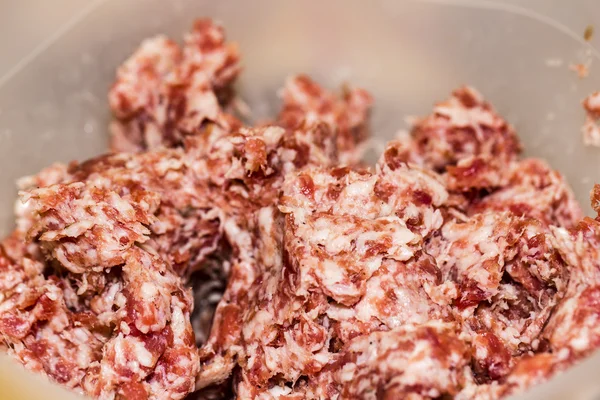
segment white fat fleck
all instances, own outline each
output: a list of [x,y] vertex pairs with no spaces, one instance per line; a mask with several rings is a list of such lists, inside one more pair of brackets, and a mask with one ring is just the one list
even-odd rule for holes
[[264,207],[259,210],[258,216],[258,220],[261,227],[268,231],[270,230],[274,223],[273,214],[272,208],[268,207]]
[[140,365],[147,367],[152,367],[154,363],[154,358],[151,352],[147,350],[144,343],[136,339],[132,340],[135,357],[138,361]]
[[337,284],[343,281],[345,277],[345,271],[337,262],[327,259],[322,261],[322,266],[323,272],[319,274],[324,285],[329,287]]
[[127,351],[124,347],[125,337],[120,333],[116,338],[112,340],[112,344],[114,349],[115,357],[115,365],[120,365],[125,366],[127,363],[126,355]]
[[341,377],[342,382],[348,382],[354,379],[354,375],[356,370],[356,364],[352,363],[348,363],[342,366]]
[[590,348],[590,336],[592,336],[590,332],[590,326],[595,326],[595,318],[588,317],[585,322],[585,323],[577,333],[575,337],[570,340],[569,343],[570,347],[577,351],[582,351]]
[[154,284],[150,282],[144,282],[141,287],[140,293],[142,298],[145,302],[150,301],[153,297],[158,296],[159,292],[157,286]]
[[486,359],[488,355],[488,348],[485,346],[477,346],[476,349],[476,358],[482,360],[482,359]]
[[360,321],[367,322],[373,317],[379,317],[380,313],[375,304],[374,305],[374,300],[382,298],[383,292],[380,286],[378,277],[372,277],[367,286],[365,298],[356,305],[356,318]]
[[326,245],[325,250],[331,254],[337,254],[341,252],[350,250],[351,246],[351,237],[348,235],[339,235],[337,236],[333,235],[333,237],[327,237]]
[[349,319],[354,317],[356,312],[354,308],[340,305],[330,305],[326,312],[328,317],[334,320],[340,321]]
[[569,348],[567,348],[565,347],[558,351],[557,356],[557,360],[565,360],[569,358],[570,352]]
[[320,352],[313,355],[314,359],[321,364],[325,364],[328,363],[331,358],[331,356],[326,352]]
[[267,326],[273,322],[273,316],[269,311],[265,310],[259,310],[250,321],[245,324],[243,330],[244,336],[248,338],[253,337],[260,337],[263,331],[263,327]]
[[363,181],[358,181],[350,184],[344,189],[345,195],[353,197],[364,197],[369,196],[372,192],[375,180],[371,180]]
[[58,294],[56,288],[51,288],[54,290],[49,290],[46,294],[46,298],[47,296],[50,300],[55,301],[58,299]]
[[378,257],[374,257],[369,260],[365,262],[365,268],[368,273],[368,276],[370,276],[381,267],[383,256],[376,256]]
[[273,126],[271,126],[266,128],[263,132],[263,136],[266,144],[271,145],[276,145],[284,134],[285,132],[284,128]]
[[274,386],[268,390],[269,394],[275,398],[276,399],[280,397],[281,396],[286,396],[290,394],[292,390],[290,387],[286,386]]
[[131,331],[130,328],[126,322],[122,321],[121,322],[119,326],[122,333],[126,335],[129,335]]
[[187,329],[187,325],[189,322],[189,316],[186,316],[180,306],[172,308],[171,319],[171,328],[173,332],[174,336],[174,342],[177,344],[183,344],[183,338]]

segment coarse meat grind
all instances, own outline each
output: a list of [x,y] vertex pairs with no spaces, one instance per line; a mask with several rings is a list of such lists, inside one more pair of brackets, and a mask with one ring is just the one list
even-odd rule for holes
[[[489,399],[515,394],[550,378],[600,347],[600,184],[592,189],[591,202],[599,217],[585,217],[563,177],[542,160],[519,158],[521,147],[514,129],[472,88],[461,86],[424,118],[415,119],[409,135],[390,141],[374,167],[359,162],[369,134],[369,115],[373,100],[367,91],[346,85],[339,93],[326,90],[304,75],[292,76],[283,85],[281,110],[270,123],[251,127],[236,117],[236,95],[232,86],[241,69],[237,45],[226,42],[222,28],[209,20],[198,20],[181,47],[162,35],[145,41],[119,69],[108,100],[115,119],[110,126],[111,152],[81,163],[56,164],[19,181],[20,198],[15,209],[16,229],[0,245],[0,326],[5,350],[29,369],[82,394],[101,399]],[[596,140],[594,98],[588,99],[590,142]]]

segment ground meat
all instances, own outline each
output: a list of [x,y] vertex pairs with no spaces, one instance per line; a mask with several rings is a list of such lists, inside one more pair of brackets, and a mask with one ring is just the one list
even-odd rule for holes
[[[79,164],[72,164],[60,178],[63,182],[25,192],[23,198],[31,212],[26,215],[23,225],[29,227],[28,238],[81,282],[77,292],[98,291],[94,282],[110,268],[118,267],[122,270],[119,279],[128,280],[128,260],[139,257],[139,246],[174,268],[172,279],[181,285],[181,277],[186,278],[195,271],[207,271],[207,263],[223,270],[230,261],[208,261],[209,257],[221,255],[232,258],[232,274],[242,276],[243,270],[251,268],[254,256],[253,224],[245,218],[263,205],[274,203],[285,173],[310,163],[327,163],[335,159],[335,135],[321,124],[312,128],[287,132],[280,128],[270,127],[227,134],[215,141],[210,149],[204,149],[204,142],[192,140],[183,148],[135,154],[125,153],[105,156]],[[153,323],[148,327],[135,327],[146,335],[156,326],[164,328],[169,300],[164,295],[158,304],[155,298],[140,298],[141,307],[151,303],[160,315],[146,318]],[[184,313],[189,326],[190,299],[185,297],[187,308]],[[148,291],[144,283],[139,283],[133,293]],[[118,291],[128,292],[128,284],[122,283]],[[214,342],[206,339],[208,348],[214,353]],[[206,369],[212,364],[207,359],[203,359]],[[197,330],[206,333],[208,327],[201,326]],[[186,371],[195,377],[195,367]],[[153,310],[136,310],[139,315]],[[42,182],[42,176],[29,181]],[[119,335],[119,331],[112,331],[111,336]],[[149,389],[160,389],[154,383]],[[156,277],[149,282],[161,282]],[[229,251],[222,246],[226,241]],[[91,389],[87,393],[99,394]]]
[[[315,398],[370,399],[429,398],[451,397],[457,394],[464,383],[463,372],[468,363],[467,347],[456,335],[454,326],[440,323],[428,323],[420,325],[408,325],[389,331],[382,331],[364,335],[349,342],[336,356],[330,366],[315,377],[299,384],[294,390],[285,386],[276,386],[271,389],[269,394],[276,398],[296,399]],[[241,396],[248,396],[248,393],[240,392]]]
[[369,135],[368,121],[371,107],[373,100],[370,94],[365,90],[343,86],[341,95],[339,96],[324,89],[305,75],[289,77],[282,91],[283,105],[278,117],[278,123],[289,129],[296,129],[304,124],[313,124],[317,122],[324,122],[332,129],[337,130],[337,144],[341,164],[351,164],[359,161],[362,153],[359,146]]
[[[389,143],[373,168],[358,166],[368,126],[372,97],[363,90],[344,87],[339,97],[302,74],[289,79],[283,88],[283,106],[274,123],[246,128],[227,112],[235,96],[232,85],[240,69],[237,48],[225,42],[223,30],[208,20],[199,20],[181,47],[163,37],[150,38],[119,69],[108,99],[115,118],[111,127],[112,153],[79,163],[56,164],[20,181],[21,200],[15,208],[16,230],[0,244],[0,328],[5,350],[26,366],[76,391],[96,398],[159,399],[378,399],[493,399],[517,393],[544,381],[600,347],[600,217],[585,218],[564,178],[540,159],[519,160],[520,144],[513,129],[473,88],[459,88],[429,116],[415,120],[410,135]],[[592,143],[597,115],[593,96],[585,100]],[[592,207],[600,214],[600,189],[598,184],[591,193]]]
[[[506,124],[498,121],[497,130],[467,154],[450,156],[431,170],[431,160],[404,158],[395,143],[390,144],[378,164],[376,173],[346,168],[306,169],[285,180],[279,208],[284,216],[271,215],[269,225],[279,227],[271,231],[278,261],[263,262],[259,282],[250,289],[248,309],[242,328],[243,349],[239,354],[238,393],[244,398],[329,398],[340,390],[351,398],[352,383],[336,387],[332,377],[348,368],[338,361],[346,345],[373,332],[383,332],[434,320],[457,323],[466,347],[469,369],[453,396],[466,398],[505,395],[527,387],[523,367],[532,353],[547,351],[544,329],[552,313],[566,296],[570,270],[555,244],[553,226],[574,226],[582,214],[563,178],[538,160],[517,161],[518,143]],[[494,175],[494,179],[465,181],[458,168],[477,164]],[[538,382],[566,366],[564,360],[552,358]],[[499,162],[490,158],[497,146],[505,152]],[[394,219],[404,228],[407,242],[397,242],[403,229],[394,228]],[[371,384],[367,390],[382,390],[377,384]],[[275,238],[282,229],[283,240]],[[432,150],[422,152],[430,158]],[[464,184],[451,184],[461,179]]]
[[[273,237],[269,260],[263,263],[263,278],[250,288],[250,302],[243,318],[242,339],[244,349],[239,356],[241,369],[239,392],[261,396],[277,387],[317,373],[333,362],[338,351],[353,338],[372,332],[397,328],[406,324],[444,318],[447,314],[444,302],[444,287],[440,288],[437,266],[419,251],[426,236],[439,227],[442,215],[435,209],[446,199],[446,192],[437,180],[419,170],[406,167],[393,171],[387,170],[377,174],[345,168],[304,170],[285,182],[280,208],[284,215],[266,214],[262,220]],[[419,190],[429,201],[417,206],[413,201],[412,190]],[[431,296],[442,303],[436,305]],[[276,234],[283,229],[283,238]]]
[[[278,224],[272,222],[277,218],[274,206],[278,201],[278,195],[284,182],[284,177],[299,169],[313,165],[334,165],[337,161],[336,133],[318,121],[312,128],[305,124],[300,129],[286,131],[276,128],[255,128],[267,139],[272,141],[273,153],[268,146],[257,146],[253,141],[249,141],[243,146],[239,146],[240,154],[248,150],[260,149],[261,158],[244,156],[236,159],[238,153],[234,151],[235,156],[223,164],[213,164],[233,178],[247,181],[248,188],[254,188],[243,193],[242,199],[254,199],[253,207],[244,202],[236,203],[228,202],[230,208],[237,210],[239,222],[225,223],[225,230],[233,249],[229,279],[227,287],[219,304],[216,309],[208,342],[199,350],[203,366],[197,380],[197,388],[203,388],[216,383],[220,383],[230,377],[240,350],[241,333],[243,313],[247,306],[251,286],[258,280],[266,279],[264,275],[265,268],[276,262],[280,254],[276,253],[277,243],[282,238],[277,238]],[[253,172],[249,174],[243,172],[243,166],[250,167]],[[232,192],[232,188],[224,184],[223,189]],[[233,134],[232,137],[239,138],[239,134]],[[231,149],[231,145],[224,148]]]
[[197,182],[187,164],[184,153],[179,150],[166,150],[138,155],[124,153],[99,157],[80,164],[72,164],[63,183],[29,191],[24,194],[25,204],[35,210],[30,236],[40,241],[41,245],[73,272],[80,273],[87,268],[97,267],[103,259],[113,259],[114,264],[121,262],[122,255],[132,244],[149,242],[156,251],[165,255],[180,275],[193,271],[211,249],[215,247],[221,234],[214,212],[203,197],[205,190]]
[[[600,345],[600,332],[598,320],[600,316],[600,264],[599,260],[600,236],[600,216],[595,219],[585,218],[575,227],[569,230],[562,228],[556,227],[554,236],[555,244],[560,254],[573,269],[568,285],[566,298],[559,306],[553,315],[544,331],[545,336],[554,351],[561,354],[563,359],[571,360],[579,358],[588,354]],[[591,195],[592,206],[596,212],[600,212],[600,185],[595,185]]]
[[[255,258],[254,238],[249,237],[255,226],[245,218],[263,205],[274,203],[285,174],[309,163],[326,163],[335,161],[335,135],[321,124],[310,128],[288,132],[276,127],[240,131],[222,136],[207,150],[201,140],[189,140],[184,148],[158,150],[139,154],[125,153],[104,156],[82,163],[44,171],[39,175],[23,181],[23,187],[43,186],[24,191],[20,225],[29,230],[19,238],[23,244],[30,243],[52,261],[45,268],[42,262],[36,271],[39,276],[43,272],[71,286],[87,318],[104,333],[94,346],[95,356],[69,384],[88,394],[105,398],[114,393],[127,397],[133,393],[143,393],[151,397],[167,391],[172,398],[180,398],[191,391],[200,365],[191,327],[192,298],[183,285],[191,274],[226,274],[230,268],[238,278]],[[36,286],[50,287],[42,275],[37,281],[26,281],[22,269],[7,261],[5,296],[14,282],[39,292]],[[19,339],[29,331],[14,321],[13,311],[31,305],[20,306],[22,299],[9,297],[3,304],[7,311],[3,328],[8,336],[17,329]],[[198,303],[210,320],[216,301],[210,281],[205,283],[208,304]],[[16,354],[23,360],[35,343],[24,342],[24,347]],[[50,345],[50,361],[62,360],[60,351]],[[199,321],[198,332],[206,334],[212,321]],[[216,355],[214,340],[197,337]],[[59,292],[52,296],[64,302],[68,294]],[[27,363],[40,362],[35,355],[28,355]],[[204,368],[209,369],[214,363],[203,357]],[[64,334],[76,328],[61,326]],[[37,334],[46,341],[51,333]],[[223,278],[215,277],[216,289]],[[64,379],[47,372],[62,383]],[[128,358],[118,358],[124,351]],[[83,338],[84,344],[92,340]]]
[[464,162],[471,157],[476,156],[495,161],[495,167],[500,168],[510,161],[515,160],[521,148],[519,141],[512,127],[496,113],[494,109],[473,89],[469,87],[463,87],[454,91],[449,99],[436,105],[432,114],[426,117],[414,119],[409,138],[392,142],[386,151],[386,157],[390,160],[407,161],[423,165],[437,171],[443,171],[446,167],[455,165],[460,161]]
[[135,151],[180,145],[186,136],[204,135],[214,136],[237,127],[241,124],[232,116],[224,113],[221,108],[231,97],[231,86],[240,71],[237,44],[225,42],[223,29],[209,20],[198,20],[185,38],[183,49],[164,35],[145,40],[137,50],[117,71],[117,78],[109,93],[109,103],[116,120],[111,124],[111,149],[115,151]]
[[513,364],[520,355],[537,349],[541,332],[554,308],[564,295],[569,277],[569,271],[551,242],[551,231],[538,221],[505,213],[486,213],[473,216],[464,222],[448,222],[442,229],[442,235],[435,246],[430,246],[430,251],[438,261],[444,277],[457,283],[458,294],[453,304],[453,311],[457,320],[462,322],[463,333],[471,338],[474,368],[479,380],[497,380],[509,373]]
[[551,169],[544,161],[537,159],[527,159],[508,164],[505,171],[506,182],[488,195],[476,199],[468,210],[469,214],[481,213],[485,210],[493,210],[499,212],[509,209],[513,214],[525,216],[539,220],[548,225],[571,227],[575,225],[583,216],[581,208],[563,177],[558,172]]
[[[99,279],[93,293],[83,293],[58,271],[49,273],[50,265],[45,265],[29,253],[25,241],[16,234],[3,243],[2,270],[22,275],[11,283],[3,276],[3,298],[0,307],[0,328],[11,353],[30,369],[45,373],[54,380],[80,392],[103,398],[125,395],[135,386],[143,398],[154,398],[161,393],[169,392],[173,398],[182,398],[192,389],[199,366],[189,319],[192,305],[190,294],[182,285],[171,269],[156,256],[135,248],[123,256],[123,265],[118,267],[119,271],[112,271],[107,264],[108,271]],[[80,280],[93,279],[82,275]]]

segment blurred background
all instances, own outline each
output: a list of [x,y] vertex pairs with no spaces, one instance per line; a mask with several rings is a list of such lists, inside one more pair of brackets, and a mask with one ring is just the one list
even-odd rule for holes
[[[307,72],[331,87],[347,80],[369,89],[375,96],[374,131],[381,140],[390,140],[404,125],[405,116],[428,114],[432,103],[445,98],[453,88],[466,83],[476,86],[517,129],[529,155],[542,157],[567,176],[580,201],[587,205],[588,193],[594,182],[600,181],[600,150],[583,147],[579,130],[585,117],[579,102],[593,90],[600,90],[600,57],[594,47],[600,47],[600,4],[598,0],[376,0],[372,1],[346,0],[281,2],[274,0],[168,0],[0,0],[0,189],[0,235],[11,228],[15,178],[32,173],[53,162],[87,158],[106,149],[108,111],[105,97],[117,67],[143,38],[163,32],[179,41],[195,17],[210,16],[222,21],[230,39],[240,42],[245,68],[239,87],[243,98],[247,100],[258,118],[270,114],[277,103],[275,93],[289,73]],[[599,360],[590,360],[552,383],[534,390],[527,398],[552,399],[572,398],[595,399]],[[21,368],[0,358],[0,399],[68,398],[62,394],[55,396],[41,378],[23,374]],[[589,75],[582,79],[569,67],[581,63],[589,69]],[[588,26],[596,26],[596,34],[586,41],[583,34]]]
[[94,5],[94,1],[82,0],[60,0],[56,2],[49,2],[41,0],[21,0],[17,1],[3,0],[0,4],[0,47],[1,51],[0,60],[0,77],[5,75],[21,61],[26,58],[38,47],[46,41],[65,29],[65,25],[75,17],[81,14]]

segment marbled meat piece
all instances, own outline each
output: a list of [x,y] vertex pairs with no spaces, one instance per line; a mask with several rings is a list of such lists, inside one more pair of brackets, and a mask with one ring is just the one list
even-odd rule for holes
[[[163,398],[166,392],[172,399],[180,399],[193,389],[195,376],[199,368],[198,356],[189,319],[192,307],[191,295],[172,270],[157,256],[135,247],[123,255],[122,265],[116,267],[106,260],[106,272],[94,273],[65,277],[54,262],[44,263],[29,250],[36,244],[28,244],[16,234],[3,242],[1,257],[3,296],[0,306],[0,329],[9,352],[31,370],[44,373],[54,380],[79,392],[100,398]],[[17,274],[21,276],[11,282],[6,278]]]
[[519,356],[538,349],[542,330],[556,306],[565,295],[569,274],[568,267],[553,244],[551,230],[536,220],[507,213],[487,212],[473,216],[465,221],[449,221],[442,227],[440,237],[430,243],[427,249],[438,262],[444,280],[451,280],[457,284],[457,296],[452,305],[456,320],[462,324],[464,336],[472,345],[474,371],[480,381],[501,379],[508,374]]
[[[273,386],[263,398],[275,398],[295,400],[308,399],[394,399],[398,398],[421,399],[452,397],[459,393],[465,382],[464,371],[468,369],[469,360],[467,346],[457,335],[454,325],[435,322],[417,325],[408,325],[388,331],[378,331],[358,337],[349,342],[336,356],[332,363],[315,376],[302,377],[293,388],[289,386]],[[241,390],[239,394],[241,398],[252,398],[250,393]]]
[[146,39],[134,53],[118,68],[116,79],[109,93],[109,103],[115,119],[111,125],[111,150],[116,151],[138,151],[163,147],[181,146],[185,137],[201,135],[218,135],[241,126],[235,117],[224,112],[221,107],[232,97],[232,85],[240,70],[238,49],[236,44],[226,42],[222,27],[207,19],[196,20],[191,32],[185,36],[183,48],[164,36]]
[[[238,395],[247,398],[332,398],[359,398],[386,393],[380,384],[367,384],[352,378],[340,385],[333,377],[343,374],[349,367],[340,361],[346,346],[367,336],[437,321],[456,325],[466,355],[459,381],[450,391],[423,393],[421,384],[389,393],[428,398],[449,394],[458,398],[495,398],[519,391],[567,367],[582,354],[573,357],[569,363],[550,352],[545,328],[556,311],[560,315],[572,271],[556,245],[554,226],[574,226],[582,213],[564,179],[539,160],[517,160],[520,147],[512,129],[469,89],[462,89],[432,117],[425,118],[410,141],[390,143],[374,172],[351,168],[309,168],[287,177],[279,207],[283,216],[270,209],[258,222],[263,247],[257,280],[249,290],[247,308],[243,316],[241,349],[237,354],[240,370],[236,379]],[[449,143],[444,149],[424,147],[423,136],[434,133]],[[540,371],[527,373],[527,365],[540,365]],[[420,153],[402,153],[401,148],[422,149]],[[355,390],[354,381],[365,384]]]
[[[244,149],[249,150],[264,149],[263,145],[257,147],[253,141],[247,141],[245,146],[237,150],[234,146],[232,161],[222,164],[215,164],[217,169],[225,172],[232,178],[232,182],[247,181],[248,187],[253,189],[240,192],[240,196],[233,197],[237,190],[229,184],[221,186],[231,195],[227,206],[238,211],[240,222],[232,221],[224,224],[226,235],[233,248],[229,278],[226,289],[216,310],[208,340],[200,350],[200,354],[203,365],[197,380],[197,389],[220,383],[229,378],[236,364],[236,358],[240,348],[242,321],[242,317],[249,298],[249,290],[256,280],[265,279],[262,274],[267,264],[277,262],[278,255],[273,253],[277,242],[282,240],[274,232],[279,232],[272,220],[277,219],[273,214],[286,177],[297,170],[311,166],[320,165],[330,166],[337,164],[337,155],[336,134],[326,124],[318,123],[312,127],[305,125],[296,130],[285,130],[278,128],[254,128],[273,140],[272,136],[277,133],[275,152],[260,150],[261,158],[242,156]],[[254,203],[248,204],[244,199],[254,199]],[[244,173],[244,167],[249,168],[252,173]]]
[[[421,251],[423,240],[442,223],[441,214],[437,209],[447,197],[442,183],[419,169],[406,166],[400,170],[376,173],[345,168],[302,170],[286,181],[280,205],[281,215],[274,211],[261,215],[260,221],[265,233],[272,232],[268,250],[262,252],[262,278],[250,287],[248,306],[243,314],[242,347],[238,358],[241,368],[238,391],[249,398],[265,396],[276,388],[317,374],[334,362],[340,349],[355,338],[373,332],[391,330],[408,324],[445,319],[449,314],[446,287],[440,282],[438,269]],[[413,203],[414,191],[429,200],[418,205]]]
[[409,137],[393,142],[394,146],[389,146],[387,150],[387,157],[419,164],[439,172],[443,172],[447,166],[454,166],[460,161],[464,162],[474,157],[480,157],[488,161],[494,161],[496,168],[500,168],[509,162],[515,160],[521,149],[521,145],[513,129],[503,118],[499,116],[489,103],[485,101],[479,93],[470,87],[461,87],[453,92],[451,97],[443,102],[436,104],[432,114],[426,117],[414,119]]
[[486,211],[492,211],[501,212],[509,209],[515,215],[531,217],[548,225],[572,227],[578,223],[583,217],[583,212],[572,191],[562,175],[553,169],[545,162],[539,159],[525,159],[507,165],[505,174],[506,180],[504,184],[499,186],[488,195],[475,198],[468,210],[469,215]]
[[340,96],[321,87],[306,75],[296,75],[287,79],[282,91],[283,105],[277,119],[278,124],[288,129],[298,129],[304,124],[312,125],[319,122],[327,124],[332,129],[337,131],[337,146],[341,164],[347,165],[359,162],[362,155],[360,146],[369,136],[369,119],[373,98],[366,90],[347,86],[343,87]]

